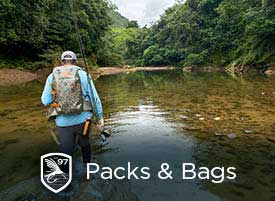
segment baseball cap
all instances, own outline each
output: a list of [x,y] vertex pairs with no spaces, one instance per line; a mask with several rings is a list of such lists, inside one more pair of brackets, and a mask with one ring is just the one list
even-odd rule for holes
[[77,60],[77,57],[75,53],[71,51],[67,51],[63,52],[61,56],[61,60]]

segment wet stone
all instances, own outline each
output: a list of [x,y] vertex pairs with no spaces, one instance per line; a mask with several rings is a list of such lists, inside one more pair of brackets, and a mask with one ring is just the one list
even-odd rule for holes
[[200,130],[200,128],[194,127],[190,127],[186,125],[182,127],[184,128],[182,129],[189,131],[195,131]]
[[242,131],[246,134],[252,134],[254,132],[251,130],[244,130]]
[[184,120],[187,120],[188,118],[188,116],[184,115],[180,115],[180,118]]
[[200,118],[198,117],[202,117],[202,115],[200,114],[195,114],[195,117]]
[[215,132],[215,136],[224,136],[226,134]]
[[237,135],[235,134],[228,134],[227,136],[228,138],[233,139],[237,137]]

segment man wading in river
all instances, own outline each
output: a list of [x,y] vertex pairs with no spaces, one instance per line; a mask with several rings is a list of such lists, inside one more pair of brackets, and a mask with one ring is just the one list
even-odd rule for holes
[[41,99],[43,104],[46,106],[50,105],[50,119],[54,115],[60,139],[61,152],[73,156],[76,144],[78,143],[81,148],[83,160],[84,163],[89,163],[91,159],[91,150],[89,138],[89,133],[93,111],[99,122],[97,126],[100,131],[103,131],[104,122],[101,102],[95,87],[87,72],[86,72],[79,67],[75,65],[77,60],[76,54],[70,51],[66,51],[61,55],[62,66],[56,67],[54,68],[52,73],[48,76]]

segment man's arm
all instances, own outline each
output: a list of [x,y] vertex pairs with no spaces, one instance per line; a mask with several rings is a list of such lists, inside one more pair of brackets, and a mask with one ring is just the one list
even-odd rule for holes
[[41,98],[41,102],[42,102],[44,106],[48,106],[49,105],[53,102],[53,98],[51,92],[52,87],[51,89],[52,78],[53,78],[52,74],[50,74],[47,79],[45,85]]
[[91,92],[90,97],[91,97],[92,105],[94,105],[94,109],[98,120],[103,119],[103,111],[102,104],[96,89],[92,80],[91,78],[90,80],[90,89],[89,91]]
[[[93,109],[93,111],[99,121],[102,120],[103,120],[103,111],[102,104],[92,79],[89,74],[85,72],[86,76],[85,74],[86,79],[85,83],[88,95]],[[87,77],[89,76],[89,78]]]

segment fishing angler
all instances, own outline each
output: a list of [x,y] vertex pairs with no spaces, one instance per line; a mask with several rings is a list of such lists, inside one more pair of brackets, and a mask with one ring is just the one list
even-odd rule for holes
[[76,65],[77,57],[75,53],[70,51],[66,51],[61,55],[62,66],[56,67],[54,68],[52,73],[48,76],[41,99],[42,103],[46,106],[50,106],[48,113],[48,118],[50,121],[55,120],[59,137],[59,139],[54,135],[56,141],[60,144],[61,152],[73,156],[76,144],[80,145],[84,164],[91,162],[91,149],[89,135],[93,115],[95,115],[97,120],[97,128],[102,132],[108,134],[107,132],[104,132],[104,122],[102,106],[101,102],[90,75],[84,70]]
[[[100,136],[101,142],[99,145],[104,145],[106,142],[106,137],[110,137],[110,133],[104,129],[104,121],[101,101],[99,97],[91,77],[88,72],[88,66],[86,60],[84,49],[77,22],[77,17],[73,8],[73,1],[69,0],[69,3],[81,55],[83,59],[85,69],[76,66],[77,58],[76,54],[71,51],[65,51],[61,56],[61,66],[54,68],[52,73],[48,76],[41,99],[42,103],[46,106],[50,106],[48,113],[48,118],[50,125],[50,131],[56,143],[59,144],[63,153],[73,156],[73,154],[77,144],[79,144],[81,148],[83,160],[84,163],[89,163],[91,159],[91,148],[89,138],[90,127],[93,122],[93,115],[96,116],[97,122],[97,129],[101,132]],[[56,128],[59,135],[56,135]]]

